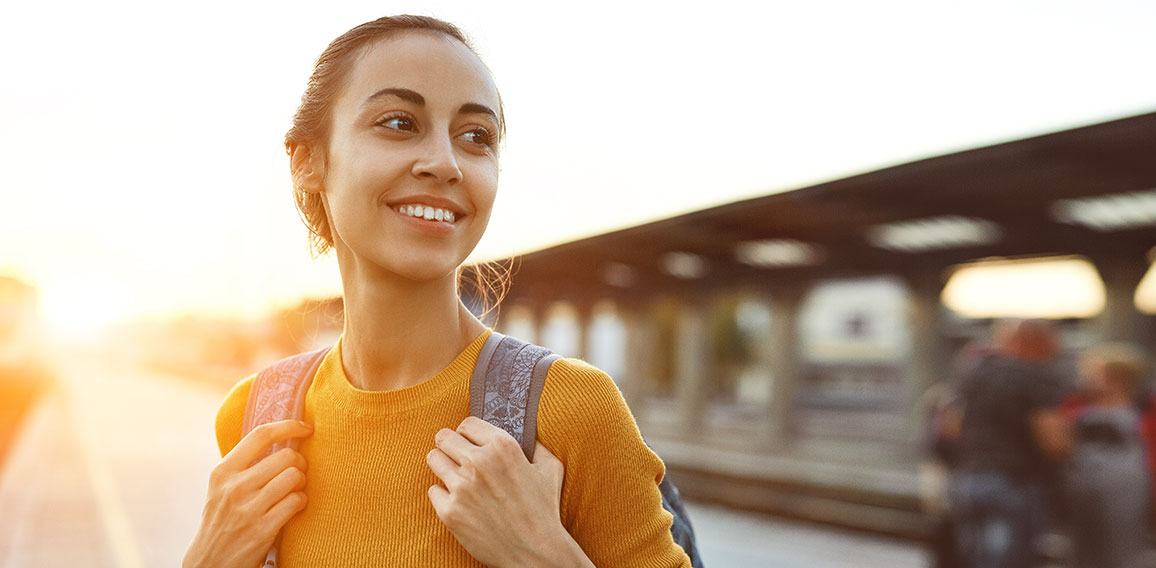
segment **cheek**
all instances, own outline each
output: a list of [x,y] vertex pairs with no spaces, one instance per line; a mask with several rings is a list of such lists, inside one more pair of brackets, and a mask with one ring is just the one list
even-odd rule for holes
[[492,209],[496,196],[499,178],[499,171],[496,162],[489,164],[484,164],[474,172],[475,183],[471,184],[470,197],[480,214],[484,211],[486,215]]
[[331,205],[338,209],[345,209],[351,212],[367,213],[366,208],[372,208],[388,183],[398,176],[397,165],[388,156],[365,151],[363,147],[352,146],[339,153],[335,153],[331,158],[326,180],[326,192],[330,195]]

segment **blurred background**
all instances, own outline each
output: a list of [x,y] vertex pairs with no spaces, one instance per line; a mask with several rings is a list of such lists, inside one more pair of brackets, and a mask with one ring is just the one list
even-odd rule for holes
[[[225,3],[23,3],[0,7],[0,48],[6,55],[0,102],[0,566],[169,566],[179,561],[198,524],[208,472],[219,458],[213,435],[214,413],[231,385],[280,357],[333,342],[341,332],[340,282],[333,257],[312,258],[295,210],[282,139],[315,58],[330,40],[356,24],[390,13],[427,13],[462,25],[496,76],[509,121],[498,204],[474,260],[512,268],[506,301],[485,316],[495,328],[596,364],[614,376],[650,442],[689,501],[706,562],[716,566],[925,566],[938,485],[925,448],[930,395],[963,345],[986,338],[996,318],[1031,317],[1054,321],[1062,342],[1056,371],[1075,384],[1077,355],[1105,339],[1156,348],[1156,75],[1146,71],[1156,47],[1153,3],[973,2],[964,7],[913,2],[683,3],[482,4],[461,2]],[[476,290],[465,287],[467,302],[482,307]]]

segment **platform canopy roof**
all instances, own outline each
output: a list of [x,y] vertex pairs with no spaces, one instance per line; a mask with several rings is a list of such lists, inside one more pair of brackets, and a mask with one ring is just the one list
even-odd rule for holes
[[653,294],[657,292],[749,284],[775,286],[830,277],[884,274],[918,277],[942,275],[949,266],[989,257],[1013,258],[1079,254],[1100,263],[1141,262],[1156,243],[1156,112],[917,161],[796,190],[731,203],[575,241],[523,255],[517,261],[509,297],[592,298]]

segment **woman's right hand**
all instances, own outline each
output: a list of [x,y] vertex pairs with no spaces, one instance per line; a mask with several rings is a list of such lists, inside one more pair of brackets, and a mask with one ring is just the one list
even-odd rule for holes
[[238,443],[212,471],[201,523],[184,559],[183,568],[220,567],[252,568],[261,564],[280,530],[290,518],[305,507],[306,497],[304,493],[306,462],[301,454],[291,448],[283,448],[254,464],[274,443],[312,435],[313,426],[294,420],[286,420],[262,425],[255,428]]

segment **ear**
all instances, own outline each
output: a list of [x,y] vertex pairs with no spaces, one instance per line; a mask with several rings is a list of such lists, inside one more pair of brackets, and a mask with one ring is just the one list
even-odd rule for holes
[[321,193],[324,188],[324,163],[321,155],[312,151],[311,147],[298,143],[291,143],[289,149],[291,174],[294,186],[308,193]]

